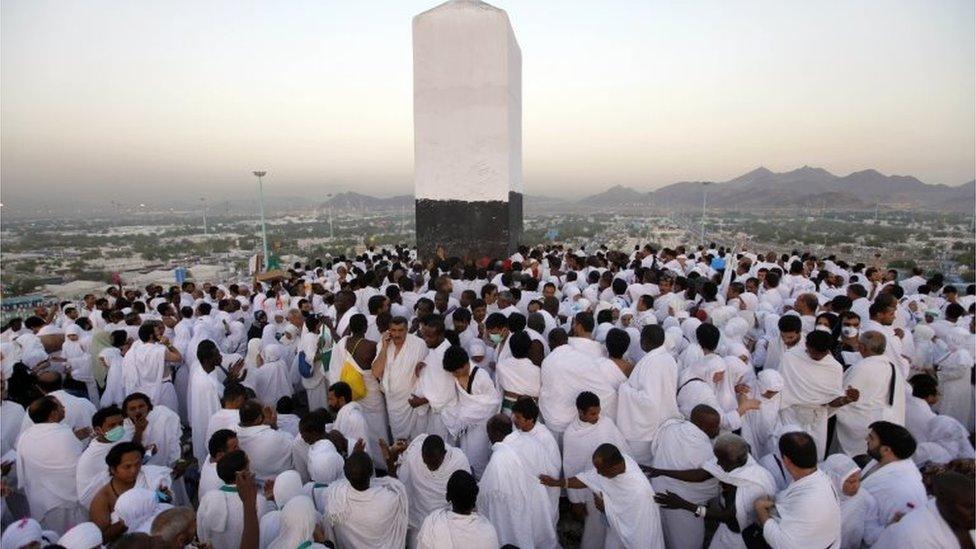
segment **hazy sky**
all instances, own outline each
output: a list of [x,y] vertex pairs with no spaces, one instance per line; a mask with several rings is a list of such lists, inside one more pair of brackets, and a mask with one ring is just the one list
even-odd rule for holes
[[[929,183],[960,184],[974,177],[976,158],[976,45],[973,0],[863,1],[666,1],[500,0],[494,3],[508,11],[523,53],[524,180],[527,194],[581,194],[617,183],[648,189],[681,180],[726,180],[761,165],[780,172],[808,164],[842,174],[865,168],[916,176]],[[2,130],[2,188],[4,201],[29,193],[59,197],[109,192],[219,197],[255,191],[249,171],[260,166],[271,171],[265,187],[273,192],[312,187],[322,192],[356,190],[383,195],[413,191],[411,16],[437,4],[432,1],[230,1],[2,0],[0,39]]]

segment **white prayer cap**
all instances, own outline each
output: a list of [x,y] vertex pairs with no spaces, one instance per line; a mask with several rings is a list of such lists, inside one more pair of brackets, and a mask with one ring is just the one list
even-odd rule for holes
[[114,510],[119,519],[127,525],[129,532],[148,532],[152,521],[156,515],[173,506],[158,502],[155,491],[144,488],[132,488],[122,494],[116,502]]
[[132,312],[132,311],[131,307],[126,307],[121,310],[121,312],[126,315],[127,315]]
[[57,543],[67,549],[91,549],[101,547],[102,543],[102,533],[98,526],[92,522],[86,522],[77,525],[67,531]]
[[469,355],[472,357],[477,357],[479,356],[484,357],[486,353],[486,348],[484,343],[480,340],[475,339],[469,345]]
[[279,509],[283,508],[291,499],[303,493],[303,484],[300,475],[294,470],[289,470],[279,473],[275,479],[274,484],[273,491],[275,503]]
[[83,332],[82,328],[75,323],[71,323],[66,327],[65,331],[65,335],[68,336],[74,335],[75,336],[81,336]]

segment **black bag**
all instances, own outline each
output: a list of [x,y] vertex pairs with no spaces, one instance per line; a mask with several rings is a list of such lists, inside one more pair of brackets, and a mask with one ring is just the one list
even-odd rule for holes
[[771,547],[766,541],[763,535],[763,528],[758,523],[754,523],[742,530],[741,535],[745,544],[748,549],[771,549]]

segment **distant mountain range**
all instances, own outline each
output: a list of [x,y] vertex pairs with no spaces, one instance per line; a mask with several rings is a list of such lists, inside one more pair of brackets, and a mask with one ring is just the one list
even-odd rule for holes
[[578,204],[599,207],[634,205],[653,205],[680,208],[700,207],[706,187],[708,206],[712,208],[755,208],[816,207],[862,209],[881,204],[887,207],[901,207],[932,210],[972,211],[976,197],[976,180],[954,187],[943,185],[931,185],[909,176],[887,176],[872,169],[852,173],[846,176],[837,176],[823,169],[806,166],[792,171],[777,173],[761,167],[726,182],[679,182],[646,193],[628,187],[616,185],[603,192],[583,198]]
[[[523,204],[527,206],[583,206],[599,208],[642,205],[682,209],[701,208],[703,189],[707,189],[708,208],[719,209],[829,208],[836,209],[867,209],[879,204],[886,208],[906,208],[942,211],[972,211],[976,202],[976,180],[957,186],[927,184],[911,176],[885,175],[872,169],[855,172],[845,176],[837,176],[821,168],[805,166],[795,170],[779,173],[761,167],[725,182],[679,182],[651,191],[640,191],[631,187],[615,185],[600,193],[591,195],[574,202],[559,198],[526,194]],[[339,209],[367,210],[413,208],[414,196],[407,195],[379,198],[354,192],[344,192],[334,196],[322,205]]]

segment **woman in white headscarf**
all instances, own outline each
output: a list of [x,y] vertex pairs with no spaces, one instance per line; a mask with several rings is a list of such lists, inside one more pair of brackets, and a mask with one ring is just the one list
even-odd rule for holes
[[683,321],[681,325],[681,329],[688,344],[678,359],[679,373],[683,371],[691,365],[701,360],[704,354],[697,342],[696,330],[701,325],[701,321],[692,317]]
[[933,370],[933,362],[936,357],[937,347],[934,341],[935,333],[931,327],[926,325],[917,325],[913,331],[914,349],[911,368],[913,373]]
[[88,352],[85,331],[76,324],[72,323],[65,328],[65,339],[62,346],[62,355],[72,379],[84,383],[87,389],[89,400],[97,405],[100,403],[97,385],[91,369],[91,358]]
[[964,426],[952,417],[942,415],[938,415],[929,420],[927,427],[927,441],[940,445],[948,453],[951,459],[976,459],[976,453],[969,440],[969,434]]
[[282,513],[279,533],[269,545],[267,549],[313,549],[324,548],[325,546],[315,541],[316,538],[323,539],[321,528],[319,524],[319,516],[315,509],[314,504],[308,496],[300,495],[290,500],[285,506]]
[[724,348],[724,355],[737,357],[747,364],[751,364],[751,354],[745,344],[744,339],[749,330],[749,325],[747,321],[737,316],[728,320],[722,329],[722,337],[721,341]]
[[970,334],[968,330],[963,328],[953,328],[947,332],[944,339],[948,347],[949,353],[937,361],[938,379],[942,394],[938,407],[940,414],[947,415],[956,419],[968,430],[972,431],[974,427],[974,388],[970,381],[974,364],[974,360],[970,347]]
[[301,478],[297,471],[287,470],[278,474],[274,482],[273,492],[274,504],[278,509],[269,512],[262,516],[259,523],[260,541],[260,546],[266,548],[278,537],[283,528],[284,517],[287,512],[287,504],[297,497],[306,497]]
[[105,388],[100,401],[101,407],[106,407],[113,404],[120,406],[126,396],[124,383],[123,366],[123,349],[126,343],[126,335],[124,331],[117,333],[100,332],[96,338],[101,340],[104,333],[108,339],[108,345],[103,347],[97,358],[107,372]]
[[851,458],[844,454],[833,454],[820,464],[821,469],[830,479],[840,504],[842,520],[841,549],[859,549],[862,545],[869,546],[876,540],[884,526],[878,513],[877,503],[869,491],[860,489],[860,476],[861,470]]
[[777,427],[780,404],[780,394],[783,389],[784,382],[782,377],[776,370],[763,370],[758,375],[757,380],[753,383],[751,397],[760,401],[760,408],[756,410],[749,410],[743,417],[743,424],[742,435],[750,445],[753,455],[761,457],[771,452],[770,444],[770,436]]
[[102,533],[100,528],[93,522],[84,522],[73,527],[62,535],[57,544],[67,549],[92,549],[102,547]]
[[159,502],[155,491],[145,488],[131,488],[118,497],[114,507],[113,518],[122,521],[127,527],[127,532],[149,532],[152,521],[158,514],[173,506]]
[[253,371],[254,379],[254,389],[258,400],[267,406],[275,407],[279,398],[292,395],[292,387],[289,376],[290,368],[284,360],[285,350],[282,345],[276,343],[264,347],[261,353],[261,359],[257,368]]
[[223,340],[223,352],[228,354],[239,353],[242,351],[245,344],[246,335],[246,329],[243,323],[238,321],[232,321],[228,323],[230,334]]
[[679,356],[686,346],[688,342],[684,339],[684,335],[680,327],[676,326],[665,329],[665,347],[668,352],[673,357]]

